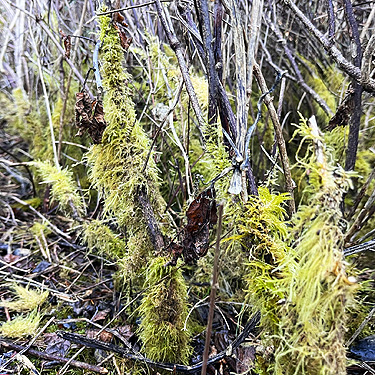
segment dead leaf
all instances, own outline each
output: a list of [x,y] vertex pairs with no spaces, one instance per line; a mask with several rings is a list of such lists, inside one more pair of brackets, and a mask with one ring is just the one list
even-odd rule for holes
[[10,253],[11,254],[7,254],[3,257],[2,257],[4,261],[8,263],[12,263],[15,262],[21,258],[20,256],[16,255],[14,255]]
[[45,344],[47,344],[45,351],[47,354],[65,357],[66,354],[70,347],[70,342],[60,337],[55,333],[48,333],[43,335],[43,337]]
[[104,131],[107,125],[104,117],[103,104],[101,100],[91,100],[87,92],[83,91],[76,94],[76,101],[75,110],[76,120],[76,124],[79,129],[77,135],[82,136],[86,130],[90,136],[95,144],[100,144],[102,137]]
[[87,338],[99,340],[105,342],[111,342],[112,338],[113,338],[113,334],[105,330],[101,332],[100,333],[98,336],[99,330],[89,329],[88,331],[87,329],[86,336]]
[[186,263],[189,263],[205,255],[209,247],[209,238],[210,230],[217,222],[217,210],[215,198],[215,193],[214,186],[202,192],[190,205],[186,213],[187,219],[187,224],[183,230],[183,236],[182,245],[171,242],[169,246],[171,253],[173,254],[172,259],[168,264],[171,265],[175,265],[178,259],[182,254]]
[[330,120],[325,130],[331,131],[338,126],[345,126],[349,123],[354,107],[354,89],[350,87],[347,91],[344,99],[340,105],[337,109],[336,113]]
[[107,317],[110,311],[110,309],[106,309],[104,310],[98,311],[94,316],[92,319],[93,322],[103,320]]
[[128,340],[129,339],[134,335],[134,331],[133,333],[132,328],[130,325],[124,325],[126,326],[121,326],[116,328],[116,329],[122,336]]
[[114,26],[118,31],[119,33],[120,41],[121,45],[124,50],[127,51],[130,46],[131,42],[132,42],[132,38],[130,37],[128,38],[125,33],[125,32],[120,29],[115,23]]
[[67,36],[61,29],[59,30],[61,37],[62,37],[65,49],[65,57],[69,59],[70,58],[71,46],[71,39],[70,35]]

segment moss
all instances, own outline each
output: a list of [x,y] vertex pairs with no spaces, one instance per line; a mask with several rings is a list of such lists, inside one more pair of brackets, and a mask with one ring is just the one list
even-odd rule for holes
[[48,227],[46,224],[35,222],[29,229],[30,233],[35,236],[40,237],[42,233],[44,236],[48,236],[52,232]]
[[154,259],[147,268],[145,285],[148,289],[143,298],[139,311],[141,313],[142,319],[139,329],[139,333],[143,343],[143,349],[149,359],[165,362],[187,364],[193,349],[189,345],[191,333],[189,329],[183,330],[188,311],[187,306],[187,289],[185,281],[180,270],[173,267],[166,267],[167,258],[158,257]]
[[73,174],[68,168],[64,169],[57,168],[47,161],[43,162],[39,161],[33,163],[45,184],[51,184],[52,189],[51,192],[53,201],[57,201],[60,205],[60,209],[64,212],[70,212],[74,215],[82,215],[85,205],[81,196],[79,195],[77,186],[73,179]]
[[286,259],[290,264],[291,258],[296,261],[289,273],[284,272],[280,287],[285,293],[285,300],[279,311],[279,324],[278,345],[275,355],[275,374],[344,374],[346,361],[344,342],[345,327],[347,319],[347,307],[353,303],[356,286],[347,276],[342,253],[344,236],[342,230],[343,219],[340,209],[343,194],[348,190],[350,183],[348,174],[331,162],[332,158],[323,141],[323,137],[309,128],[303,119],[299,128],[304,141],[311,143],[306,155],[302,158],[297,157],[311,172],[308,203],[300,206],[294,220],[294,226],[291,232],[291,249]]
[[39,306],[43,304],[46,300],[50,292],[46,291],[42,292],[38,289],[34,290],[27,287],[25,288],[15,283],[12,287],[16,298],[12,301],[4,301],[0,302],[0,307],[5,307],[11,310],[19,312],[22,311],[30,311],[35,309]]
[[[107,125],[102,138],[102,144],[91,147],[86,157],[90,166],[89,174],[93,185],[103,197],[104,207],[104,217],[111,216],[111,228],[125,234],[119,237],[103,223],[95,221],[86,226],[85,238],[91,248],[95,247],[115,258],[119,266],[118,281],[122,282],[121,287],[128,288],[134,278],[138,278],[138,283],[143,272],[147,267],[146,282],[150,287],[144,298],[139,312],[141,316],[141,335],[145,351],[150,357],[162,360],[177,360],[186,362],[191,350],[189,346],[190,334],[181,330],[187,312],[186,287],[181,271],[163,267],[167,260],[163,258],[155,258],[138,198],[140,190],[145,191],[155,214],[161,225],[166,222],[160,214],[164,202],[158,189],[158,173],[152,151],[145,168],[150,146],[149,138],[140,123],[136,122],[136,115],[131,92],[128,85],[130,77],[122,65],[123,50],[120,44],[118,31],[112,25],[110,17],[99,16],[100,32],[103,85],[105,92],[103,103]],[[162,301],[162,305],[156,304],[156,297]],[[168,223],[164,231],[168,233]],[[166,275],[166,280],[159,280]],[[168,310],[168,314],[162,312]]]
[[153,204],[157,202],[157,189],[155,185],[157,181],[157,171],[152,154],[144,172],[143,169],[148,155],[149,141],[144,131],[136,119],[134,104],[131,99],[131,92],[128,86],[129,75],[122,66],[123,51],[119,41],[118,31],[114,28],[109,17],[100,17],[102,48],[102,63],[103,86],[106,92],[103,103],[105,116],[108,125],[104,132],[101,145],[96,145],[92,147],[86,156],[90,165],[90,177],[94,187],[104,195],[104,207],[105,213],[115,216],[120,226],[127,225],[140,226],[141,220],[136,199],[139,189],[146,188]]
[[288,194],[274,194],[261,187],[259,191],[259,196],[251,196],[246,204],[242,205],[238,204],[234,205],[227,211],[227,215],[238,224],[235,235],[226,240],[239,243],[248,255],[249,262],[246,264],[245,277],[247,284],[247,300],[261,310],[263,323],[273,332],[278,320],[278,309],[277,302],[285,297],[285,292],[280,289],[278,283],[283,272],[287,272],[293,266],[286,263],[288,249],[286,242],[288,232],[284,217],[286,213],[283,205],[288,198]]
[[22,89],[17,89],[13,91],[13,95],[15,107],[15,115],[7,118],[12,127],[12,130],[21,136],[28,144],[30,148],[29,151],[34,158],[39,158],[42,160],[53,160],[53,152],[51,144],[50,131],[48,127],[48,121],[43,114],[37,112],[35,104],[33,104],[27,99],[26,95]]
[[35,310],[34,310],[25,316],[20,315],[16,317],[12,320],[8,322],[4,322],[0,327],[0,334],[4,337],[15,338],[19,338],[25,336],[34,335],[39,327],[41,317],[39,313]]
[[107,226],[103,222],[96,220],[92,220],[89,224],[85,224],[84,229],[83,239],[87,244],[89,249],[92,250],[96,249],[102,254],[119,259],[123,257],[126,253],[126,243]]

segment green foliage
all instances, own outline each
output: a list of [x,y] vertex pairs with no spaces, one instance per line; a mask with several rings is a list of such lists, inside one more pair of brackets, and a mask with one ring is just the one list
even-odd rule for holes
[[43,162],[39,161],[33,163],[45,184],[51,184],[52,188],[52,200],[59,202],[61,210],[65,212],[70,212],[74,215],[79,215],[83,212],[85,205],[81,196],[79,195],[77,186],[73,179],[73,174],[68,168],[64,169],[58,168],[47,161]]
[[280,277],[293,266],[286,261],[289,249],[286,242],[288,232],[284,217],[286,213],[283,206],[288,198],[288,194],[274,194],[261,187],[259,191],[259,196],[251,196],[246,204],[242,206],[240,204],[234,205],[226,213],[237,225],[237,234],[227,240],[239,242],[248,255],[250,262],[246,264],[245,277],[247,284],[247,297],[251,303],[261,309],[264,324],[271,330],[275,330],[275,325],[278,321],[278,301],[285,297],[285,292],[279,288]]
[[53,149],[52,149],[50,133],[48,125],[48,120],[44,113],[38,113],[34,105],[31,104],[25,93],[22,89],[17,89],[13,91],[13,96],[15,107],[15,116],[9,117],[8,120],[12,126],[12,130],[18,133],[28,144],[30,148],[30,153],[34,158],[38,158],[42,160],[53,160]]
[[148,357],[153,360],[165,362],[187,364],[193,349],[189,345],[191,335],[189,329],[184,330],[184,326],[187,315],[187,289],[186,284],[180,269],[168,266],[166,267],[167,258],[159,257],[153,260],[147,268],[145,285],[148,289],[145,293],[139,311],[143,317],[139,329],[139,333],[143,343],[143,349]]

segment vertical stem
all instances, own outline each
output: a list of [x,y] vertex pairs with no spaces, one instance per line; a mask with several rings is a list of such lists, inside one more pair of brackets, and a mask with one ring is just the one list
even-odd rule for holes
[[192,104],[192,106],[198,121],[198,126],[197,126],[202,138],[202,141],[204,141],[203,130],[205,123],[202,112],[201,108],[198,102],[197,96],[191,81],[190,76],[186,62],[184,58],[180,42],[173,33],[168,23],[162,6],[160,0],[156,0],[155,3],[158,15],[160,19],[162,25],[171,47],[175,53],[178,61],[185,85],[187,91]]
[[[267,94],[264,99],[264,103],[265,103],[268,109],[275,131],[276,138],[278,145],[279,150],[281,162],[283,167],[286,184],[286,189],[292,198],[288,202],[289,208],[289,212],[290,216],[294,214],[296,210],[293,191],[295,187],[295,183],[292,179],[290,168],[288,155],[287,154],[285,141],[282,132],[282,130],[276,110],[273,104],[271,96]],[[262,93],[263,94],[268,92],[266,82],[259,66],[255,62],[254,67],[254,74],[257,80]]]
[[234,38],[235,54],[236,77],[237,95],[237,133],[236,146],[242,155],[245,148],[245,139],[247,131],[247,122],[246,99],[246,55],[244,41],[242,24],[239,4],[239,0],[231,0],[231,19]]
[[206,375],[207,364],[209,353],[210,344],[212,329],[213,318],[214,314],[216,293],[218,286],[218,267],[220,251],[220,243],[222,228],[223,203],[218,204],[218,219],[217,234],[214,259],[213,276],[211,291],[210,296],[209,312],[206,333],[205,347],[204,349],[202,367],[201,375]]
[[329,28],[328,37],[330,43],[333,44],[334,40],[335,32],[335,19],[334,8],[332,0],[326,0],[328,11]]
[[207,0],[197,0],[197,9],[201,25],[203,46],[205,54],[205,61],[207,69],[208,82],[209,86],[208,111],[208,124],[215,124],[217,121],[217,108],[218,80],[217,73],[215,69],[215,63],[214,52],[212,46],[212,41],[213,41],[210,23],[208,8],[208,4]]
[[250,31],[247,53],[248,64],[247,65],[247,82],[246,84],[248,96],[248,100],[250,101],[250,97],[252,85],[253,64],[255,60],[258,45],[258,41],[260,30],[262,14],[263,4],[263,0],[253,0],[251,8]]
[[[59,162],[61,158],[62,139],[64,124],[64,119],[66,110],[70,87],[71,81],[73,75],[73,71],[71,69],[69,72],[63,100],[63,105],[60,116],[60,124],[59,131],[58,146],[57,155]],[[83,24],[87,6],[89,0],[85,0],[83,6],[77,36],[81,36],[82,32]],[[74,48],[72,56],[72,61],[74,62],[77,54],[80,38],[74,38],[76,39]]]
[[54,157],[54,161],[56,168],[60,168],[57,154],[55,138],[54,133],[53,123],[50,106],[48,92],[47,94],[47,90],[44,79],[40,56],[39,53],[35,39],[31,28],[31,25],[29,23],[29,30],[35,53],[37,57],[37,62],[39,73],[40,78],[43,91],[46,109],[50,129],[51,137],[52,148]]
[[[362,109],[362,97],[363,87],[355,80],[353,81],[354,97],[354,110],[352,116],[350,125],[345,167],[346,170],[354,170],[357,154],[359,130],[360,126],[360,120]],[[358,25],[354,16],[352,4],[350,0],[344,0],[345,11],[350,28],[351,37],[356,46],[356,49],[354,57],[354,63],[355,67],[361,68],[362,56],[362,51],[360,37],[358,29]]]
[[[24,52],[24,44],[25,22],[25,15],[22,11],[18,19],[16,28],[15,49],[15,62],[16,68],[15,66],[17,81],[17,87],[24,89],[23,88],[23,81],[22,56]],[[26,6],[25,0],[17,0],[17,4],[20,9],[25,9],[25,4]]]

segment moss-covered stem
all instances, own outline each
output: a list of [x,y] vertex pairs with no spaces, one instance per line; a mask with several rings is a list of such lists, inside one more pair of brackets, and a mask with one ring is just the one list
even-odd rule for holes
[[[291,173],[289,162],[289,159],[287,154],[285,141],[282,132],[282,130],[277,113],[272,101],[270,94],[267,94],[264,99],[264,101],[268,109],[275,131],[276,138],[278,146],[280,152],[280,156],[284,172],[285,179],[286,183],[286,189],[290,195],[290,200],[288,201],[289,209],[289,214],[292,215],[294,214],[296,210],[293,192],[295,187],[295,184],[292,178]],[[256,79],[263,95],[269,91],[267,87],[266,82],[260,68],[258,64],[254,63],[254,74]]]
[[147,193],[144,188],[140,188],[138,194],[138,200],[142,209],[143,216],[145,220],[148,230],[148,234],[156,252],[161,252],[165,247],[164,239],[159,228],[157,221],[155,217],[154,211],[147,195]]

